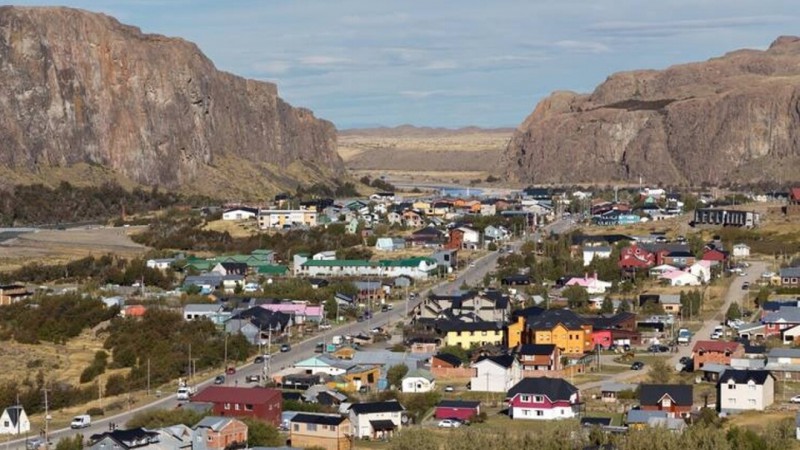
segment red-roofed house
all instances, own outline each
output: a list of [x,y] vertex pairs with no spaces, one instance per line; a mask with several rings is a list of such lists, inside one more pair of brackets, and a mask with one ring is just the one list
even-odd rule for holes
[[644,269],[652,267],[656,265],[656,254],[645,249],[635,243],[622,249],[620,253],[619,267],[626,270],[637,269]]
[[729,253],[724,251],[720,251],[719,249],[708,249],[708,248],[703,251],[703,256],[702,254],[701,260],[710,261],[714,261],[718,262],[723,263],[728,259]]
[[694,370],[698,371],[707,363],[713,363],[725,365],[730,365],[731,358],[742,358],[744,355],[744,348],[737,342],[715,341],[708,340],[706,341],[697,341],[693,349],[693,354]]
[[263,388],[210,386],[192,397],[192,402],[213,404],[212,410],[214,414],[220,416],[253,417],[276,426],[281,426],[282,402],[282,395],[280,390]]

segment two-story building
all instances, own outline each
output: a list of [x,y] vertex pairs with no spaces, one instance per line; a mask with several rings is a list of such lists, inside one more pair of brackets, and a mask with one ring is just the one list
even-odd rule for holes
[[224,450],[239,446],[246,445],[248,440],[248,426],[242,421],[230,417],[206,416],[193,427],[194,441],[203,442],[206,449],[211,450]]
[[515,352],[523,371],[554,371],[561,370],[561,354],[559,348],[553,344],[524,344],[519,346]]
[[503,343],[504,339],[504,326],[502,322],[487,321],[477,322],[466,322],[458,320],[452,320],[448,321],[438,321],[436,326],[444,336],[444,342],[446,346],[457,346],[466,349],[488,345],[499,345]]
[[512,355],[499,355],[495,356],[485,356],[480,358],[470,365],[476,371],[470,382],[470,390],[481,392],[505,392],[509,389],[521,379],[521,367],[516,358]]
[[289,428],[289,438],[291,446],[297,448],[322,448],[326,450],[349,450],[352,446],[351,434],[352,430],[352,425],[348,417],[336,414],[326,414],[298,413],[291,418]]
[[566,419],[577,417],[579,411],[580,399],[579,390],[568,382],[560,378],[546,378],[525,378],[509,389],[506,395],[506,401],[509,407],[509,415],[512,419],[535,420],[543,420]]
[[692,409],[693,403],[693,385],[651,384],[641,384],[639,390],[640,408],[645,411],[665,411],[669,417],[681,417],[688,416]]
[[399,402],[395,401],[358,403],[352,405],[349,410],[349,418],[352,428],[352,436],[359,438],[379,439],[392,436],[395,431],[399,431],[403,425],[402,417],[405,410]]
[[721,341],[701,340],[696,342],[693,348],[692,357],[695,371],[700,371],[705,364],[711,363],[723,365],[730,365],[731,358],[741,358],[744,354],[744,349],[740,343],[733,341],[731,342]]
[[727,369],[718,380],[717,387],[717,409],[721,412],[762,411],[774,402],[775,377],[768,370],[743,370]]
[[571,355],[580,355],[593,350],[592,335],[592,325],[570,310],[560,309],[551,309],[546,311],[526,322],[526,332],[527,336],[522,339],[522,343],[553,344],[559,348],[562,354]]
[[281,425],[282,400],[281,391],[276,389],[256,389],[243,387],[221,386],[209,386],[192,397],[192,402],[213,404],[212,411],[215,415],[229,417],[253,417],[276,426]]

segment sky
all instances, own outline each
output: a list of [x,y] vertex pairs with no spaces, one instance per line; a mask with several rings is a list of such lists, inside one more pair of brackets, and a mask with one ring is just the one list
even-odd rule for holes
[[[63,0],[58,4],[107,13],[146,32],[178,37],[195,42],[218,68],[248,78],[276,82],[281,97],[294,105],[312,109],[317,116],[333,121],[339,129],[407,124],[452,128],[465,126],[516,127],[533,110],[537,102],[556,90],[590,92],[610,74],[623,70],[664,68],[674,64],[708,59],[739,48],[765,48],[779,35],[800,34],[798,0],[401,0]],[[38,6],[41,2],[18,0],[17,4]]]

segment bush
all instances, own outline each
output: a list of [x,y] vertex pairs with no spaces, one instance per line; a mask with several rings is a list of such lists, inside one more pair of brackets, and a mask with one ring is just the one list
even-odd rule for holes
[[105,411],[101,408],[97,407],[92,407],[94,408],[89,408],[85,413],[91,416],[103,416]]

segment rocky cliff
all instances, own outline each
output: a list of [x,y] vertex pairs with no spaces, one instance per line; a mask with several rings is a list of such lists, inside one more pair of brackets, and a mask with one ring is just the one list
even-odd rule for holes
[[0,110],[0,165],[34,173],[81,164],[104,166],[138,184],[175,188],[206,183],[211,179],[229,180],[235,173],[218,173],[225,168],[243,167],[242,173],[251,178],[261,176],[275,178],[262,186],[284,187],[295,182],[287,172],[290,167],[302,166],[319,179],[342,174],[345,167],[336,152],[336,131],[332,123],[315,118],[311,111],[293,107],[279,98],[275,84],[250,80],[217,70],[195,45],[184,40],[148,34],[105,15],[67,8],[34,8],[0,7]]
[[588,95],[558,91],[540,102],[532,113],[517,129],[504,155],[504,163],[510,178],[527,183],[556,183],[630,181],[661,182],[669,184],[713,184],[800,180],[800,91],[800,37],[780,37],[766,51],[740,50],[703,62],[674,66],[662,71],[637,71],[614,74]]

